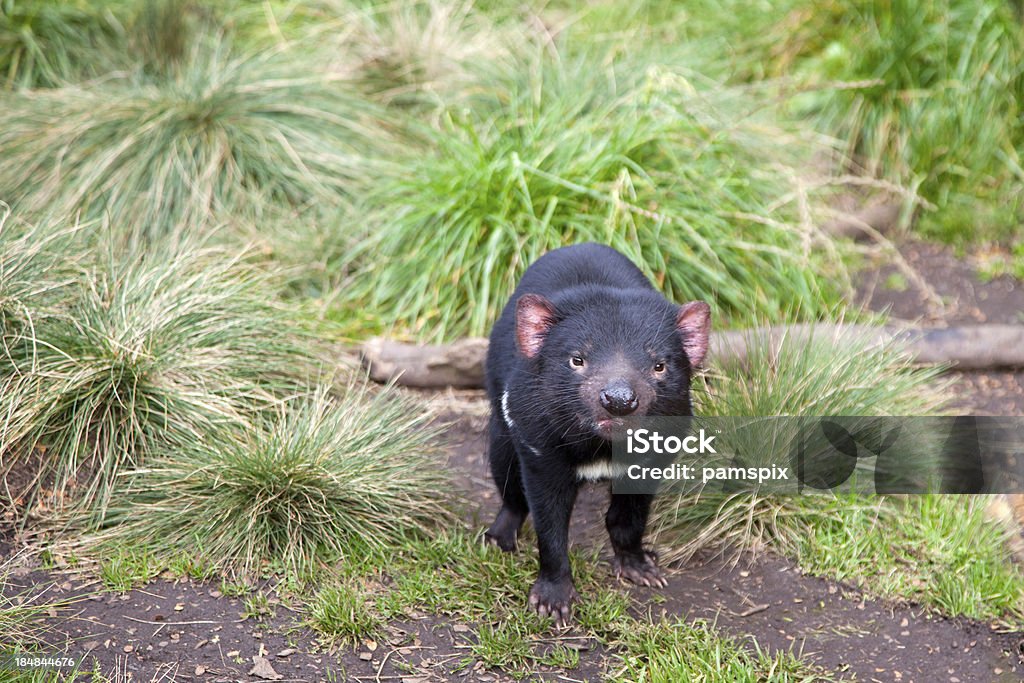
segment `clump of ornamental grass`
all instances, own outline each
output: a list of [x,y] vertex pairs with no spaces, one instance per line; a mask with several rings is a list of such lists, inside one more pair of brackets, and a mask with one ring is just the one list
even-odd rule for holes
[[271,305],[264,277],[218,249],[186,248],[180,251],[156,250],[142,257],[120,258],[110,254],[80,272],[57,313],[32,326],[23,326],[15,341],[20,351],[0,377],[1,452],[5,471],[34,469],[36,475],[23,495],[31,498],[38,512],[51,512],[73,503],[95,522],[104,517],[121,472],[143,464],[156,445],[200,441],[211,427],[247,425],[255,413],[275,405],[279,396],[293,390],[309,359],[309,350],[298,341],[284,314]]
[[51,90],[8,94],[0,104],[0,192],[17,210],[109,218],[132,236],[145,238],[183,231],[200,231],[217,223],[221,214],[241,210],[255,195],[286,204],[329,203],[350,190],[367,169],[370,157],[388,145],[389,130],[372,104],[315,70],[298,50],[283,49],[246,56],[234,55],[223,40],[199,40],[178,69],[159,79],[135,74]]
[[113,46],[124,40],[124,26],[118,16],[125,8],[125,2],[105,3],[84,1],[54,2],[46,0],[5,0],[0,6],[0,77],[5,88],[53,87],[89,74],[89,66],[107,62],[114,51]]
[[43,225],[26,225],[15,219],[6,205],[0,203],[0,333],[4,342],[5,357],[11,353],[8,343],[13,343],[22,327],[34,325],[37,317],[48,313],[52,307],[55,293],[68,284],[70,275],[67,266],[67,253],[63,248],[71,231],[51,229]]
[[[475,7],[473,0],[402,0],[377,6],[366,6],[355,9],[351,3],[341,3],[337,10],[343,21],[354,29],[339,49],[348,54],[344,59],[353,65],[353,77],[369,92],[385,103],[407,105],[429,103],[444,104],[481,82],[488,69],[494,70],[511,56],[512,27],[499,27]],[[527,39],[518,31],[515,35],[521,42]]]
[[240,430],[220,430],[165,451],[131,474],[129,491],[110,506],[106,529],[93,537],[96,542],[144,544],[158,553],[198,553],[220,568],[249,573],[267,564],[305,571],[322,561],[357,560],[369,552],[387,552],[403,539],[450,518],[443,499],[449,487],[436,441],[438,429],[430,424],[431,416],[392,389],[377,389],[356,377],[335,394],[325,387],[287,401],[271,416]]
[[[879,344],[840,327],[814,335],[786,337],[772,344],[761,334],[751,333],[746,342],[746,358],[718,363],[694,412],[708,416],[917,416],[933,414],[944,404],[938,376],[941,368],[917,368],[896,343]],[[768,546],[783,552],[791,551],[815,525],[834,522],[839,515],[869,509],[879,518],[893,518],[896,508],[880,505],[877,498],[850,496],[840,500],[827,492],[772,496],[747,490],[738,492],[713,492],[660,497],[655,523],[670,550],[665,554],[672,559],[684,559],[699,549],[711,546],[736,550],[754,550]],[[795,422],[780,422],[770,436],[760,432],[751,443],[738,444],[737,455],[765,462],[790,463],[790,449],[801,426]]]
[[0,6],[0,76],[5,89],[51,88],[102,76],[116,70],[141,68],[148,73],[162,73],[179,64],[199,35],[213,27],[214,14],[194,0],[68,0],[61,2],[42,0],[5,0]]
[[569,53],[557,60],[546,55],[520,61],[518,78],[497,82],[472,111],[448,111],[442,129],[426,132],[428,149],[413,149],[378,179],[359,206],[366,211],[366,233],[351,255],[355,274],[349,287],[353,309],[368,306],[404,331],[431,339],[485,333],[527,265],[548,249],[589,240],[606,243],[628,254],[671,298],[713,300],[724,320],[763,314],[777,318],[796,302],[812,315],[826,305],[834,288],[822,284],[821,272],[836,264],[809,252],[817,241],[812,226],[797,216],[796,168],[785,164],[808,149],[765,120],[736,113],[752,103],[747,96],[647,63],[614,65],[604,55]]

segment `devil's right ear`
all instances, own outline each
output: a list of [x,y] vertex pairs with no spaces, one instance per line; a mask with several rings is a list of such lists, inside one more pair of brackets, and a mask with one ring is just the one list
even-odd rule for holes
[[516,340],[519,351],[528,358],[533,358],[539,353],[547,335],[556,322],[556,313],[553,304],[543,296],[536,294],[524,294],[518,300],[516,306]]

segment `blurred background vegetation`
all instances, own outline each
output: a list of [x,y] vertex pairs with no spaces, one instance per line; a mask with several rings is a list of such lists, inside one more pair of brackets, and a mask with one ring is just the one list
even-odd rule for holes
[[0,194],[22,222],[71,220],[104,225],[121,250],[192,239],[234,247],[258,245],[252,256],[277,274],[280,295],[349,339],[380,332],[435,341],[484,332],[526,264],[552,246],[591,239],[610,243],[640,262],[671,297],[711,299],[723,323],[740,326],[756,319],[815,319],[834,315],[849,287],[851,256],[819,229],[838,207],[894,198],[903,204],[903,227],[919,235],[964,245],[1021,243],[1023,39],[1019,6],[1003,0],[780,2],[537,2],[410,0],[382,3],[335,0],[200,3],[193,0],[44,1],[6,0],[0,5],[0,72],[4,89],[0,133]]

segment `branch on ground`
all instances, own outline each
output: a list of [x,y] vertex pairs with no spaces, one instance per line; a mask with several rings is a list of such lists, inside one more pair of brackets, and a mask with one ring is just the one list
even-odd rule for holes
[[[958,369],[977,370],[1007,367],[1024,367],[1024,325],[987,325],[928,329],[894,326],[876,326],[852,324],[812,323],[712,333],[711,341],[711,363],[728,359],[742,360],[747,356],[747,345],[769,343],[775,349],[785,343],[803,344],[812,339],[856,340],[879,345],[898,341],[919,364],[948,364]],[[372,379],[380,382],[395,381],[401,385],[424,388],[481,388],[484,383],[484,362],[487,350],[487,339],[469,338],[442,345],[419,345],[375,337],[361,346],[361,355]]]

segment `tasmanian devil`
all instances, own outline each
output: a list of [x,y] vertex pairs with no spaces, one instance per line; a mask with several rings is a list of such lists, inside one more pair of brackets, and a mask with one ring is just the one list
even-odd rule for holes
[[[597,244],[580,244],[550,251],[529,267],[493,329],[486,364],[487,388],[491,405],[489,457],[492,474],[503,504],[485,537],[505,551],[513,551],[524,519],[531,512],[539,546],[540,574],[529,594],[529,603],[541,616],[551,616],[561,625],[569,621],[572,603],[577,599],[568,557],[568,526],[577,491],[583,481],[611,477],[611,442],[622,436],[626,416],[691,416],[690,377],[707,351],[710,321],[710,307],[700,300],[676,306],[660,294],[630,260],[612,248]],[[616,574],[638,584],[662,587],[666,584],[651,553],[642,546],[652,495],[612,495],[605,522],[614,552]]]

